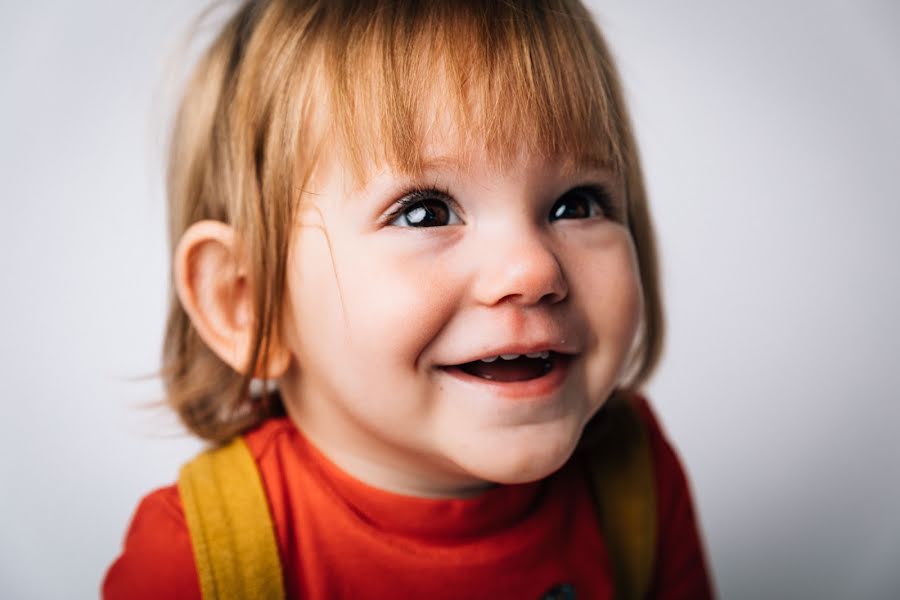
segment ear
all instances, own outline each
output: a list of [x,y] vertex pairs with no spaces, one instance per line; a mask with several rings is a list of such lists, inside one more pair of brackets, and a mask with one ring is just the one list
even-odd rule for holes
[[[174,283],[180,301],[200,337],[215,354],[239,373],[246,374],[255,326],[255,318],[246,259],[233,228],[221,222],[208,220],[195,223],[181,237],[174,254]],[[274,379],[284,374],[290,364],[290,353],[276,340],[270,340],[267,368],[252,375],[257,378]]]

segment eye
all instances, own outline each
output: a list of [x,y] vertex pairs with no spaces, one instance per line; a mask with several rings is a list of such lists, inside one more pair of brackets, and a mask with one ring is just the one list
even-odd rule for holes
[[597,186],[584,186],[574,188],[566,192],[556,201],[551,209],[549,217],[550,222],[562,219],[585,219],[599,216],[603,216],[611,218],[615,218],[615,207],[611,196],[605,188]]
[[392,226],[421,228],[428,227],[437,227],[461,224],[461,220],[452,206],[454,202],[446,193],[432,189],[414,190],[399,200],[396,207],[387,218],[388,224]]

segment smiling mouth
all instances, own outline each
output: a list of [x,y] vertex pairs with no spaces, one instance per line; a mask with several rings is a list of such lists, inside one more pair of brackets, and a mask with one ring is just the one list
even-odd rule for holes
[[504,355],[482,359],[458,365],[447,367],[450,371],[457,369],[468,375],[482,379],[502,383],[529,381],[543,377],[558,369],[565,367],[570,356],[559,353],[546,351],[527,355]]

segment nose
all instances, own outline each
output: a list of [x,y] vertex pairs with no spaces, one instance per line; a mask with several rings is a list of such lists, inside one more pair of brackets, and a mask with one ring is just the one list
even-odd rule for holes
[[568,286],[560,262],[547,241],[536,232],[520,233],[509,236],[510,242],[504,242],[497,238],[487,240],[478,262],[481,266],[474,287],[475,298],[482,304],[491,305],[507,302],[523,305],[533,305],[543,303],[553,304],[564,299],[568,293]]

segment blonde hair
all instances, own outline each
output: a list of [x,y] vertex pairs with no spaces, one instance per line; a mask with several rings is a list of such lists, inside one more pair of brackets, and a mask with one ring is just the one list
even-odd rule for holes
[[211,218],[233,225],[249,259],[255,321],[252,347],[244,375],[231,369],[203,343],[173,292],[163,348],[163,375],[168,401],[189,429],[205,439],[222,442],[284,409],[276,393],[250,393],[252,375],[267,362],[267,351],[280,326],[287,254],[297,205],[326,139],[336,146],[350,172],[362,179],[369,164],[385,162],[412,174],[422,169],[422,146],[428,126],[425,109],[448,111],[464,131],[479,132],[469,143],[482,147],[500,164],[523,151],[608,168],[623,176],[627,197],[627,222],[636,247],[644,299],[644,314],[623,387],[637,389],[653,371],[662,350],[663,324],[656,250],[637,150],[612,57],[585,7],[575,0],[450,2],[405,0],[251,0],[243,2],[202,56],[186,88],[175,123],[169,163],[168,197],[172,248],[192,223]]

